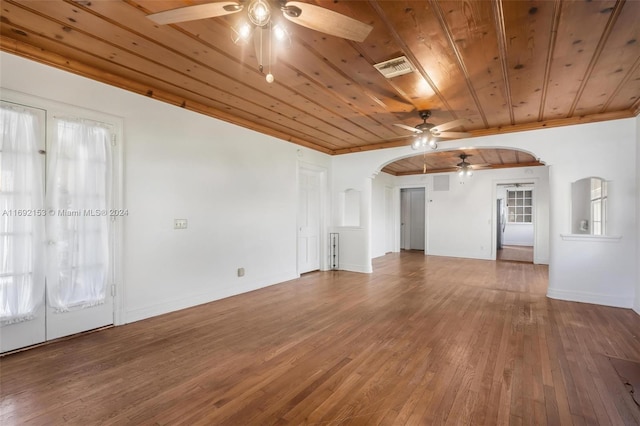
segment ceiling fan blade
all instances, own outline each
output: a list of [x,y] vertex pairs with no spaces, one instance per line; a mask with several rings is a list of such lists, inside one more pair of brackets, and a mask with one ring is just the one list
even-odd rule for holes
[[452,139],[465,138],[471,136],[471,134],[466,132],[437,132],[432,129],[431,132],[435,137],[448,139]]
[[419,134],[423,133],[422,131],[414,127],[413,127],[398,123],[394,123],[394,126],[396,126],[410,131],[414,133]]
[[208,18],[221,16],[235,13],[242,10],[244,6],[239,3],[231,1],[225,1],[221,2],[216,2],[183,7],[169,10],[148,15],[147,17],[158,24],[167,24],[183,22]]
[[432,129],[433,132],[443,132],[443,131],[469,123],[469,120],[465,118],[461,118],[461,119],[454,120],[437,126]]
[[283,15],[290,21],[305,27],[324,33],[358,42],[364,41],[369,34],[373,27],[369,25],[344,15],[316,5],[296,1],[286,2],[283,8]]

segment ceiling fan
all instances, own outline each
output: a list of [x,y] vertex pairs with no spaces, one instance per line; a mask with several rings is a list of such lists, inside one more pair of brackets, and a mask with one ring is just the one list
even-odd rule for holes
[[458,170],[458,174],[461,176],[472,176],[474,169],[490,168],[491,165],[487,163],[485,164],[472,164],[465,160],[469,157],[473,155],[462,153],[457,156],[462,160],[456,165]]
[[472,176],[473,172],[472,165],[468,162],[465,160],[470,156],[468,155],[463,153],[459,155],[461,162],[457,164],[459,176]]
[[448,139],[463,138],[472,135],[466,132],[446,132],[446,130],[470,123],[469,120],[464,118],[451,121],[437,126],[426,121],[431,115],[431,111],[427,110],[423,110],[418,113],[423,122],[413,127],[398,123],[393,125],[413,132],[417,136],[412,143],[412,148],[416,150],[428,146],[432,149],[437,149],[437,139]]
[[285,19],[297,24],[323,33],[358,42],[364,41],[373,27],[350,17],[319,6],[298,1],[279,0],[275,1],[265,0],[239,0],[235,1],[220,1],[177,8],[148,15],[149,19],[159,24],[169,24],[222,16],[240,12],[246,8],[251,22],[258,27],[263,27],[270,23],[273,6],[279,8]]

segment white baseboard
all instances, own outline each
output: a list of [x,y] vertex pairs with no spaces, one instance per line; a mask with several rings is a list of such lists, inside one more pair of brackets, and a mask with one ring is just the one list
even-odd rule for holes
[[367,265],[354,264],[350,264],[340,263],[339,265],[339,269],[342,270],[353,272],[366,273],[372,273],[373,269],[371,264]]
[[568,301],[587,303],[624,308],[633,308],[632,299],[633,298],[621,296],[614,296],[594,293],[552,289],[548,289],[547,295],[549,298]]
[[461,258],[467,259],[486,260],[496,260],[491,257],[491,253],[471,252],[464,253],[460,252],[446,252],[441,251],[441,252],[432,253],[432,252],[427,253],[427,255],[432,256],[444,257]]
[[283,274],[265,279],[248,282],[242,285],[235,285],[231,287],[218,288],[213,291],[190,295],[184,298],[168,300],[148,306],[125,311],[125,324],[184,309],[211,302],[277,284],[300,277],[297,273],[290,273],[288,274]]
[[534,242],[532,241],[520,241],[516,240],[510,241],[503,240],[502,243],[503,245],[512,246],[519,246],[530,247],[534,246]]

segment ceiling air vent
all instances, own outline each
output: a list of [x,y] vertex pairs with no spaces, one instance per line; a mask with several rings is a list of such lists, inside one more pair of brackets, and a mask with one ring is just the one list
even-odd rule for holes
[[405,56],[403,56],[376,64],[373,65],[377,70],[387,78],[391,78],[413,72],[415,69],[413,66]]

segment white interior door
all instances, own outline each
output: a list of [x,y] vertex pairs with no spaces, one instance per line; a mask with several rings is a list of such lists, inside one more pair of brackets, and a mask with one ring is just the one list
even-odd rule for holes
[[[1,227],[2,268],[0,276],[0,353],[115,323],[112,290],[115,274],[114,261],[114,234],[110,209],[113,190],[112,132],[108,126],[76,119],[66,121],[58,118],[47,120],[49,128],[44,130],[46,111],[35,110],[34,136],[24,141],[37,140],[35,144],[27,143],[6,132],[8,125],[4,124],[0,158],[3,164],[0,183],[2,208]],[[39,202],[27,202],[25,195],[38,193]],[[3,101],[3,123],[8,115]],[[19,149],[12,149],[8,144],[17,142]],[[33,163],[38,166],[28,170],[25,166]]]
[[400,245],[401,249],[407,250],[411,248],[410,243],[411,224],[410,209],[410,201],[409,192],[405,189],[401,189],[400,193],[401,213],[401,241]]
[[385,253],[391,253],[394,249],[394,229],[393,198],[393,189],[390,187],[385,187],[384,197],[385,213]]
[[408,250],[425,250],[425,188],[408,188],[401,190],[401,248]]
[[300,274],[320,269],[320,237],[321,189],[321,172],[303,168],[299,168],[298,230],[298,271]]

